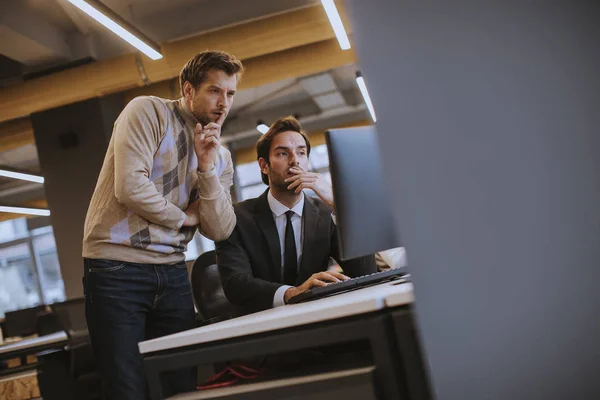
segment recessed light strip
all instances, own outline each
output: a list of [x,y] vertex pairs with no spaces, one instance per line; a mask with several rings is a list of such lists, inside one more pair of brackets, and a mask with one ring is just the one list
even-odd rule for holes
[[111,10],[103,4],[95,0],[67,0],[71,3],[117,35],[153,60],[157,60],[163,57],[159,50],[159,46],[146,37],[140,32],[135,29],[119,17]]

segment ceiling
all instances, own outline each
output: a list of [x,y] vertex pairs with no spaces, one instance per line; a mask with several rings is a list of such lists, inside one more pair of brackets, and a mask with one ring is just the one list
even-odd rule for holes
[[[136,50],[65,0],[27,0],[13,1],[1,0],[0,8],[0,88],[20,84],[31,79],[83,64],[110,59]],[[223,131],[224,142],[235,142],[237,147],[252,146],[260,134],[255,129],[257,121],[261,120],[269,124],[279,117],[292,114],[298,116],[307,130],[321,130],[336,124],[346,124],[369,117],[354,79],[356,67],[350,64],[313,75],[291,78],[239,91]],[[155,41],[162,44],[281,13],[317,4],[318,0],[219,0],[101,0],[104,4]],[[0,205],[24,205],[44,197],[42,185],[0,178]],[[35,143],[0,152],[0,168],[43,175],[38,160]]]
[[[24,0],[12,1],[2,0],[0,4],[0,52],[4,57],[0,61],[0,70],[5,70],[6,58],[20,63],[22,73],[8,78],[17,79],[28,74],[42,72],[48,69],[87,59],[98,61],[134,51],[129,45],[71,4],[66,0]],[[254,0],[250,1],[228,0],[103,0],[102,2],[122,18],[136,27],[147,36],[160,44],[224,27],[315,4],[316,0]]]

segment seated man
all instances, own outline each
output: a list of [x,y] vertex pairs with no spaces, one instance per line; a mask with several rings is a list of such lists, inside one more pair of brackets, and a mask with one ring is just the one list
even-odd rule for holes
[[[217,260],[225,293],[230,302],[237,306],[241,306],[244,313],[258,311],[286,304],[290,298],[316,286],[322,286],[352,277],[373,273],[377,271],[373,255],[339,263],[346,275],[333,271],[326,271],[330,257],[338,260],[338,240],[335,220],[332,214],[333,198],[331,185],[317,173],[307,172],[310,142],[298,121],[292,117],[285,117],[275,122],[257,143],[257,155],[263,181],[270,187],[260,197],[244,201],[235,206],[237,224],[229,239],[216,243]],[[305,196],[302,189],[312,189],[321,200]]]

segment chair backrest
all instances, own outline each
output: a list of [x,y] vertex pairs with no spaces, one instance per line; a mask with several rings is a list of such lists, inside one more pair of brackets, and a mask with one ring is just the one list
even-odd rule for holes
[[59,323],[56,315],[50,311],[46,311],[48,312],[43,312],[39,314],[37,319],[36,330],[38,335],[42,336],[61,331],[62,329]]
[[216,256],[215,251],[210,251],[202,254],[195,262],[193,266],[191,276],[192,288],[197,309],[202,317],[203,321],[231,318],[237,316],[237,310],[235,306],[228,301],[222,287],[220,275],[216,261]]
[[66,333],[68,337],[68,343],[71,347],[80,343],[89,341],[89,334],[85,314],[85,298],[77,298],[58,303],[51,304],[51,309],[56,316],[61,327]]
[[36,326],[38,317],[38,313],[44,311],[45,305],[30,308],[8,312],[5,313],[5,327],[4,336],[7,337],[21,336],[22,337],[31,335],[36,333]]

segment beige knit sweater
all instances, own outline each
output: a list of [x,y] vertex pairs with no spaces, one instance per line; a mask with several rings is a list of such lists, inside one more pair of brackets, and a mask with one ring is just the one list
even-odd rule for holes
[[117,119],[97,184],[88,209],[84,228],[83,257],[153,264],[173,264],[184,260],[184,252],[195,231],[195,227],[181,227],[185,219],[184,210],[199,196],[200,232],[212,240],[225,240],[235,227],[236,220],[229,192],[233,182],[233,167],[229,151],[221,146],[215,168],[211,171],[204,173],[197,172],[197,160],[193,145],[193,131],[197,121],[182,99],[172,101],[155,97],[137,97],[129,103]]

